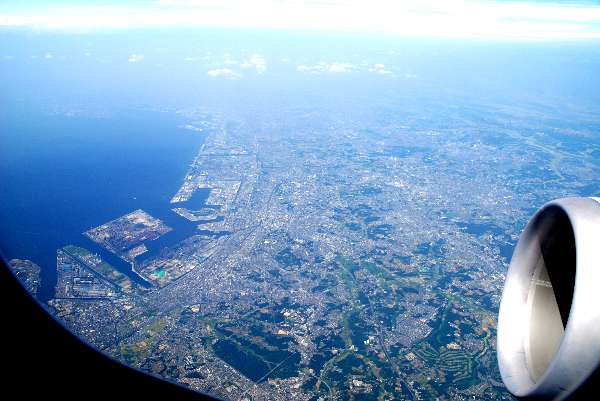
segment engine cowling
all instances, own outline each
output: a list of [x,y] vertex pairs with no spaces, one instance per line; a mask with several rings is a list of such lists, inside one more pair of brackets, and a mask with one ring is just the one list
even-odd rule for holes
[[584,387],[589,388],[590,380],[596,380],[600,363],[600,198],[562,198],[546,204],[532,217],[521,236],[516,247],[508,270],[499,312],[497,342],[498,364],[503,381],[510,392],[519,398],[526,399],[555,400],[573,399],[577,394],[581,395]]

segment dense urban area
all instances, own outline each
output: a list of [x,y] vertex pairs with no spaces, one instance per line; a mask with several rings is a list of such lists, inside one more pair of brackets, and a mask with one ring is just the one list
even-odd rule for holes
[[[79,336],[106,353],[134,367],[200,391],[231,400],[510,400],[496,366],[495,338],[498,306],[505,273],[516,239],[532,212],[548,200],[571,194],[586,194],[585,180],[571,177],[598,177],[600,148],[591,141],[593,129],[564,127],[548,116],[516,107],[496,106],[486,111],[440,107],[426,114],[370,109],[329,114],[309,107],[264,112],[264,116],[191,110],[177,111],[187,122],[180,128],[205,137],[177,192],[164,205],[168,213],[194,227],[191,235],[152,253],[152,244],[178,231],[148,211],[136,210],[89,228],[82,236],[98,244],[132,267],[127,275],[84,247],[68,244],[56,251],[57,284],[47,308]],[[27,260],[14,260],[10,263],[32,293],[39,284],[39,266]]]

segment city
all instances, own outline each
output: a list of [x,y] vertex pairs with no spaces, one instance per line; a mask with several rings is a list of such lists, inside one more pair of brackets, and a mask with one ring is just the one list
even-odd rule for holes
[[[591,149],[547,149],[541,136],[522,137],[528,116],[507,125],[492,115],[477,123],[454,117],[450,109],[428,116],[427,128],[421,128],[423,116],[400,117],[379,125],[374,117],[368,129],[348,115],[314,116],[311,112],[287,111],[254,120],[189,111],[184,129],[201,130],[206,138],[166,209],[198,227],[192,236],[153,253],[146,247],[173,229],[141,209],[89,230],[83,234],[132,265],[133,272],[148,285],[138,285],[90,251],[70,245],[57,250],[57,284],[48,308],[71,329],[101,350],[132,366],[203,392],[234,400],[423,400],[512,399],[504,389],[496,366],[495,345],[496,315],[505,272],[512,248],[530,209],[555,190],[576,191],[568,179],[570,172],[593,174],[597,166],[572,162]],[[11,265],[33,286],[38,279],[32,262],[14,260]],[[196,193],[207,194],[203,202],[194,201]],[[301,127],[283,121],[306,121]]]

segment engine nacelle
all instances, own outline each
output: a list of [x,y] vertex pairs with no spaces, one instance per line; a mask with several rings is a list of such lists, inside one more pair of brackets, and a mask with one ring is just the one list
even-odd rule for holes
[[564,198],[547,203],[533,216],[519,239],[508,270],[499,313],[497,341],[498,364],[505,385],[512,394],[523,399],[556,400],[570,399],[590,388],[590,380],[597,380],[600,363],[600,198]]

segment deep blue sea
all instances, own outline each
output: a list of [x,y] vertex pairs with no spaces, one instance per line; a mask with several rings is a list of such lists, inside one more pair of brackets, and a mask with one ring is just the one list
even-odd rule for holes
[[[157,112],[123,112],[103,118],[55,116],[28,112],[12,112],[0,119],[2,132],[0,156],[0,248],[5,258],[30,259],[42,267],[42,286],[38,297],[44,301],[52,298],[56,279],[56,249],[68,244],[78,245],[100,254],[107,261],[134,278],[128,264],[86,238],[82,232],[139,208],[162,220],[174,230],[164,236],[155,244],[150,244],[151,253],[156,253],[156,247],[169,245],[187,237],[195,231],[195,225],[173,213],[169,201],[179,187],[190,163],[197,153],[205,135],[177,127],[183,122],[173,115]],[[207,194],[200,194],[191,200],[199,206]]]

